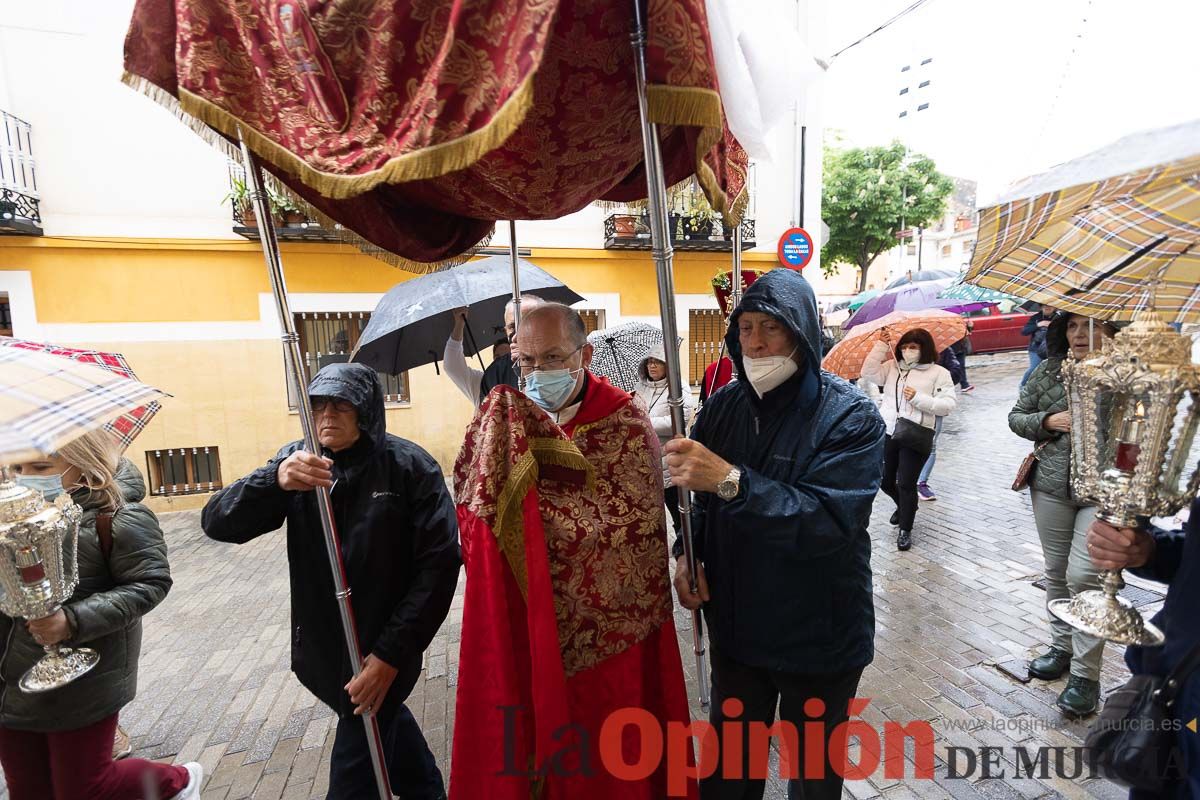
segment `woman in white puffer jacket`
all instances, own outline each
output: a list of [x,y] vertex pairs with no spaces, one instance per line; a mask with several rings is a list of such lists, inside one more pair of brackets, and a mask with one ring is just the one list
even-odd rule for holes
[[930,452],[929,447],[904,446],[894,439],[899,420],[907,420],[928,429],[930,445],[937,418],[950,414],[956,407],[954,383],[949,371],[936,363],[938,355],[932,336],[926,330],[918,328],[905,332],[893,352],[885,342],[877,342],[863,364],[861,376],[883,388],[881,412],[886,428],[885,458],[882,490],[897,503],[897,510],[890,521],[898,526],[897,547],[901,551],[911,548],[913,524],[918,503],[917,486],[919,474]]
[[[673,431],[667,386],[667,372],[664,347],[660,344],[653,347],[646,357],[640,362],[638,369],[639,380],[633,391],[635,399],[647,412],[662,445],[672,438]],[[680,517],[677,488],[671,485],[664,455],[662,463],[666,505],[677,532],[680,526]],[[695,403],[689,387],[684,385],[683,400],[685,423],[689,421],[695,409]]]

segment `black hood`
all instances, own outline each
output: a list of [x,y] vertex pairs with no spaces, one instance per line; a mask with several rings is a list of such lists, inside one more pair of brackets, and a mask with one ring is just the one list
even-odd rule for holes
[[802,355],[801,370],[819,378],[822,349],[819,313],[814,293],[808,281],[797,272],[787,269],[774,269],[756,280],[745,292],[741,302],[732,315],[726,337],[726,346],[738,374],[745,374],[738,327],[739,316],[745,311],[766,313],[778,319],[788,326],[796,338]]
[[309,397],[331,397],[350,402],[358,412],[358,425],[373,452],[383,447],[386,442],[386,423],[383,391],[376,370],[361,363],[332,363],[322,368],[311,381],[308,390]]

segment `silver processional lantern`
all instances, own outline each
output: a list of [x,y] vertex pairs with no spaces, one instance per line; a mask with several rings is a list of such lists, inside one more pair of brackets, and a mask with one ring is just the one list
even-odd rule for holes
[[[1185,472],[1195,462],[1191,452],[1200,419],[1200,370],[1190,362],[1191,339],[1173,331],[1154,311],[1139,312],[1132,325],[1105,342],[1101,351],[1083,360],[1064,362],[1063,372],[1070,405],[1072,448],[1072,488],[1079,502],[1097,505],[1097,518],[1117,527],[1135,528],[1146,518],[1171,514],[1191,502],[1200,487],[1200,467]],[[1124,584],[1119,571],[1105,571],[1101,575],[1101,588],[1049,603],[1050,611],[1073,627],[1091,635],[1125,645],[1152,646],[1163,644],[1163,633],[1147,621],[1119,591]]]
[[[53,503],[47,503],[40,493],[12,483],[6,467],[0,467],[0,611],[11,618],[38,619],[55,614],[74,592],[78,582],[78,540],[82,511],[65,493]],[[100,659],[93,649],[45,646],[46,654],[22,676],[18,684],[24,692],[37,693],[62,687],[91,670]]]

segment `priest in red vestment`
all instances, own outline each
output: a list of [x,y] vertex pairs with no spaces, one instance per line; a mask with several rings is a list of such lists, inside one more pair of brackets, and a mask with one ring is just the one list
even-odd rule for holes
[[[516,341],[526,394],[501,386],[487,397],[470,427],[455,469],[455,492],[467,578],[452,761],[450,800],[658,800],[670,796],[697,796],[693,780],[668,782],[666,729],[689,725],[689,711],[670,595],[659,442],[648,419],[630,395],[587,371],[592,354],[582,319],[565,305],[545,304],[524,315]],[[612,725],[612,713],[633,708],[645,725]],[[692,764],[690,742],[684,755]]]

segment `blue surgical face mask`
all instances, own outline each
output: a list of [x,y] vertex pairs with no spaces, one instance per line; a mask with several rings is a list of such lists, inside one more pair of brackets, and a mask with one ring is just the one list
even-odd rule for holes
[[559,370],[535,371],[525,377],[525,394],[539,406],[548,412],[557,412],[565,405],[575,388],[577,380],[573,370],[566,369]]
[[29,475],[19,474],[14,477],[16,485],[25,487],[31,490],[40,492],[47,501],[52,501],[65,492],[61,474],[41,475]]

